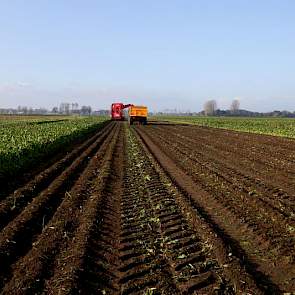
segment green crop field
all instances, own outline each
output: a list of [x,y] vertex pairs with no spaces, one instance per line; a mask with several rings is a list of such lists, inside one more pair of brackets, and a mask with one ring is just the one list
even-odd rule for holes
[[19,117],[0,116],[0,177],[13,176],[22,171],[28,169],[30,165],[43,158],[49,156],[62,149],[72,142],[88,134],[99,126],[104,121],[108,119],[105,117],[54,117],[41,116],[31,117]]
[[295,138],[295,119],[291,118],[266,118],[232,117],[212,117],[182,116],[159,116],[151,118],[157,120],[174,122],[179,123],[185,123],[216,128],[221,128],[255,133]]
[[12,125],[21,123],[22,122],[26,123],[41,122],[39,123],[45,122],[62,121],[76,119],[79,117],[64,116],[58,115],[8,115],[0,115],[0,127],[1,127],[8,124]]

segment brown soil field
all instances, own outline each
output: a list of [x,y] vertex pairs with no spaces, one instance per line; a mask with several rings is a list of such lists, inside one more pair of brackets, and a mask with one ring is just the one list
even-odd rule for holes
[[185,125],[151,122],[146,126],[128,126],[126,122],[109,122],[84,142],[73,145],[72,151],[55,159],[48,159],[48,163],[39,163],[44,170],[36,174],[36,167],[32,168],[32,176],[26,183],[15,181],[20,185],[13,191],[4,187],[0,202],[0,294],[238,294],[293,294],[295,286],[295,141],[291,139]]

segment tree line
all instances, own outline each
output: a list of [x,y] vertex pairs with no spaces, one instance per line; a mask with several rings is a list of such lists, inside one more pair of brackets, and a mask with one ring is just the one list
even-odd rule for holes
[[0,114],[10,114],[33,115],[46,115],[50,114],[55,115],[85,115],[83,116],[92,115],[109,115],[109,110],[93,110],[91,106],[82,105],[81,108],[78,103],[69,103],[63,102],[58,106],[56,106],[49,110],[50,109],[42,108],[33,108],[25,106],[19,106],[16,108],[0,108]]
[[231,103],[229,110],[222,110],[217,107],[217,103],[216,100],[209,100],[205,102],[203,110],[197,115],[214,116],[233,116],[254,117],[284,117],[295,118],[295,112],[285,111],[280,111],[276,110],[271,112],[256,112],[240,109],[240,102],[238,99],[234,99]]

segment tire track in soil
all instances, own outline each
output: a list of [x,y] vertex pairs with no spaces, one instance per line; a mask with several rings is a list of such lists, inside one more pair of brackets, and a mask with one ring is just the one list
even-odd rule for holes
[[173,273],[169,262],[165,256],[159,221],[154,212],[153,205],[150,198],[146,183],[150,176],[146,173],[145,168],[147,164],[142,157],[140,150],[131,134],[129,129],[127,129],[127,141],[126,152],[124,186],[121,204],[121,226],[119,256],[119,266],[120,277],[119,281],[120,289],[120,294],[143,294],[146,292],[152,292],[152,294],[158,294],[160,289],[162,294],[178,294],[179,292],[173,278]]
[[[143,191],[142,198],[138,200],[140,205],[136,205],[136,199],[131,202],[128,209],[131,214],[131,222],[133,229],[128,226],[128,230],[135,235],[140,243],[137,248],[132,244],[127,246],[127,255],[134,255],[141,258],[141,253],[134,249],[140,248],[140,244],[144,244],[146,233],[142,233],[142,222],[146,223],[158,233],[155,244],[148,245],[149,252],[162,256],[163,262],[172,276],[171,284],[175,284],[175,288],[171,293],[167,289],[166,294],[193,294],[241,294],[249,291],[261,294],[253,281],[235,262],[231,262],[225,254],[225,248],[217,250],[214,238],[210,240],[211,232],[207,230],[200,230],[200,226],[195,226],[187,216],[192,213],[183,206],[183,195],[180,202],[176,201],[175,192],[169,189],[171,185],[171,181],[163,176],[163,171],[160,167],[156,169],[154,160],[148,157],[149,153],[136,139],[132,133],[128,140],[133,147],[128,153],[131,159],[128,166],[131,171],[131,175],[137,177],[131,181],[138,188],[143,183]],[[163,286],[150,285],[148,290],[152,290],[157,294],[165,294]],[[131,275],[146,274],[137,269],[133,269]],[[146,262],[139,265],[146,268]],[[138,220],[138,216],[143,216],[142,221]],[[224,251],[222,255],[216,252]],[[141,286],[137,290],[142,290]],[[146,207],[141,208],[142,204]],[[231,270],[227,271],[228,266]]]
[[[111,127],[105,128],[105,131],[99,132],[99,136],[61,175],[57,177],[44,192],[35,197],[31,203],[11,222],[6,226],[0,234],[0,260],[1,264],[0,283],[0,287],[4,285],[9,279],[16,268],[20,267],[20,273],[22,268],[22,259],[15,267],[13,263],[18,261],[21,257],[26,255],[33,246],[33,251],[39,242],[38,238],[43,235],[43,237],[48,237],[43,242],[48,255],[50,247],[47,247],[48,239],[52,234],[47,232],[52,230],[46,226],[56,211],[64,206],[59,207],[63,202],[71,207],[71,202],[72,196],[69,192],[72,187],[73,193],[79,196],[85,189],[83,182],[79,181],[80,172],[87,171],[87,166],[93,156],[99,150],[101,146],[103,147],[100,158],[104,158],[104,152],[114,132],[115,124],[111,124]],[[61,215],[61,219],[57,219],[58,226],[64,226],[65,230],[63,234],[71,230],[71,223],[64,219],[64,223]],[[21,278],[16,284],[13,288],[23,283]],[[22,275],[30,272],[25,267]],[[29,255],[26,260],[34,259]],[[41,255],[41,260],[47,261]],[[44,229],[48,230],[43,234]],[[39,255],[37,248],[37,256]],[[47,258],[46,254],[44,257]]]
[[[243,242],[247,236],[251,240],[259,238],[256,235],[246,230],[244,226],[240,224],[240,220],[234,217],[230,211],[219,203],[215,202],[210,195],[201,190],[184,171],[180,170],[172,160],[158,148],[156,144],[152,141],[143,129],[137,128],[136,130],[140,137],[158,162],[176,186],[186,195],[192,206],[207,222],[222,241],[231,248],[231,253],[239,260],[242,268],[245,267],[247,271],[253,278],[261,290],[267,294],[276,294],[281,292],[276,283],[283,288],[292,288],[292,284],[288,287],[288,282],[280,279],[280,271],[275,272],[274,265],[269,265],[262,260],[255,260],[255,256],[250,257],[244,247]],[[275,283],[271,280],[269,276],[277,282]]]
[[[213,173],[209,167],[203,169],[203,167],[208,165],[205,160],[197,165],[193,156],[193,152],[183,148],[181,151],[178,146],[171,158],[180,167],[205,191],[211,194],[206,198],[218,200],[218,204],[210,204],[214,207],[222,205],[215,215],[219,215],[220,220],[224,220],[225,226],[236,227],[236,234],[240,232],[239,236],[240,242],[243,248],[247,249],[248,254],[266,266],[268,262],[268,273],[277,277],[276,280],[281,283],[283,280],[292,287],[292,279],[294,285],[294,268],[292,265],[292,257],[294,257],[294,236],[290,230],[294,227],[294,222],[290,219],[279,216],[277,211],[263,203],[259,204],[259,198],[245,194],[245,197],[241,199],[239,194],[235,194],[240,190],[238,186],[235,190],[227,189],[231,193],[222,195],[220,194],[226,188],[226,184],[222,181],[222,177],[213,178],[211,182],[209,178],[205,179],[205,175],[209,175]],[[159,138],[153,136],[153,139],[157,138],[158,146],[163,145],[165,152],[167,154],[171,148],[172,143],[163,136],[159,142]],[[231,221],[226,221],[223,217],[227,216],[232,216]],[[223,174],[222,167],[217,171],[218,175]],[[225,178],[226,182],[231,182],[230,178]],[[280,261],[275,260],[279,255]],[[162,144],[167,141],[167,144]],[[200,172],[199,169],[204,170]]]
[[[53,294],[54,289],[61,290],[60,294],[191,294],[195,292],[199,294],[235,294],[240,284],[232,284],[224,269],[233,264],[225,255],[221,261],[226,267],[221,267],[212,250],[212,246],[208,241],[211,234],[207,232],[208,237],[199,236],[197,227],[193,228],[176,202],[174,193],[167,188],[172,185],[167,179],[165,184],[133,134],[127,130],[127,141],[119,139],[107,184],[97,205],[96,216],[92,220],[90,229],[85,235],[83,247],[80,252],[73,252],[70,247],[65,253],[63,267],[59,266],[53,280],[48,281],[49,293]],[[237,277],[245,279],[245,284],[252,280],[243,276],[243,271],[239,269]],[[251,290],[257,290],[252,282]],[[249,290],[244,286],[239,290]],[[65,270],[71,270],[65,274]]]
[[[92,210],[92,218],[88,220],[88,227],[86,231],[79,230],[76,237],[58,261],[54,275],[47,283],[47,292],[54,295],[54,290],[60,290],[60,294],[103,294],[107,290],[112,294],[118,293],[123,294],[128,294],[135,293],[140,287],[140,291],[154,284],[160,284],[163,290],[170,294],[175,294],[174,290],[166,277],[165,265],[163,265],[161,257],[154,258],[155,255],[145,249],[141,252],[136,254],[132,253],[126,247],[129,242],[132,249],[135,245],[134,243],[133,229],[125,228],[124,222],[129,214],[136,215],[137,211],[131,213],[128,207],[138,193],[137,187],[133,186],[135,190],[132,196],[132,187],[134,179],[134,175],[128,176],[124,167],[125,162],[124,137],[124,133],[122,133],[118,140],[113,159],[110,166],[110,171],[104,180],[105,186],[95,202],[96,209]],[[134,266],[133,263],[142,255],[150,260],[150,264],[142,272],[130,274],[135,270],[139,271],[140,265]],[[154,245],[156,233],[150,225],[146,225],[146,233],[151,235],[146,237],[145,244],[150,246]],[[85,221],[81,220],[80,227],[84,227]],[[150,275],[146,274],[151,270],[155,271]],[[70,262],[66,257],[71,257]]]
[[[167,198],[162,206],[157,205],[155,209],[161,209],[161,211],[166,211],[169,207],[170,202],[177,206],[177,210],[181,210],[182,213],[181,222],[176,224],[181,227],[187,223],[199,236],[199,242],[201,241],[205,246],[204,248],[209,250],[207,252],[209,260],[207,260],[209,268],[211,264],[215,267],[216,277],[218,278],[219,286],[214,288],[215,294],[264,294],[264,292],[259,289],[253,279],[240,264],[240,261],[233,256],[231,247],[218,236],[211,224],[208,224],[207,215],[204,219],[204,214],[200,209],[196,210],[186,193],[178,187],[174,186],[172,181],[151,153],[147,146],[145,144],[135,132],[146,154],[149,158],[152,165],[154,166],[160,181],[156,186],[152,185],[151,190],[157,191],[159,187],[163,187],[163,189],[169,192],[169,196],[171,199],[166,203]],[[186,290],[190,294],[193,292],[195,283],[193,279],[192,282],[188,282],[189,289],[186,285]],[[187,245],[187,241],[186,238],[183,244],[186,250]],[[205,294],[212,294],[211,290],[206,290]],[[189,247],[197,245],[197,242],[193,242]],[[203,292],[199,293],[201,291],[197,291],[197,294],[203,294]],[[177,249],[180,246],[176,245]],[[197,282],[200,282],[197,277]]]
[[[233,218],[230,223],[224,222],[233,215],[222,204],[216,203],[208,194],[206,200],[196,185],[149,137],[146,128],[127,128],[126,123],[116,122],[103,129],[96,138],[73,163],[67,171],[56,177],[52,184],[52,189],[48,188],[32,197],[32,202],[23,205],[24,210],[12,218],[8,224],[0,234],[0,249],[1,277],[3,289],[1,294],[181,294],[280,294],[281,290],[272,281],[263,270],[264,265],[257,266],[248,256],[247,252],[241,247],[242,235],[248,232]],[[3,240],[6,233],[12,240]],[[279,287],[290,287],[282,283]],[[43,212],[48,212],[46,220]],[[254,232],[250,237],[255,238]]]

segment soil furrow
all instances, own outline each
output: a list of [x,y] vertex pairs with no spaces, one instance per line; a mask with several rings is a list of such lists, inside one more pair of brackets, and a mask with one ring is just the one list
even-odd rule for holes
[[[105,161],[105,168],[93,184],[92,192],[85,204],[79,219],[79,225],[72,236],[67,246],[63,248],[59,255],[56,258],[53,269],[52,276],[46,281],[46,293],[51,294],[56,294],[56,290],[59,290],[59,294],[74,294],[78,293],[89,294],[86,288],[91,288],[91,282],[83,284],[85,277],[84,271],[90,271],[92,270],[85,265],[89,260],[91,253],[89,250],[92,246],[95,254],[99,247],[99,246],[95,244],[95,238],[97,234],[97,227],[100,222],[101,210],[107,204],[105,201],[114,180],[113,169],[113,165],[115,157],[119,150],[120,140],[122,137],[122,126],[118,126],[118,130],[110,147],[110,152]],[[103,260],[103,258],[98,255],[92,259]],[[91,260],[92,266],[97,266],[99,269],[99,265],[95,265],[95,261]],[[103,241],[100,246],[100,247],[104,247]],[[81,284],[85,291],[81,290]],[[92,272],[89,278],[91,281]],[[110,249],[110,245],[107,245],[108,249]]]
[[[280,215],[280,211],[277,210],[264,201],[259,195],[255,196],[251,195],[242,185],[236,185],[232,182],[231,177],[223,177],[221,168],[218,170],[210,168],[205,162],[200,162],[199,165],[195,165],[195,159],[191,155],[187,155],[184,151],[176,148],[173,155],[174,162],[184,169],[201,187],[219,201],[224,204],[224,208],[228,208],[232,213],[237,216],[260,238],[264,239],[261,256],[265,257],[265,250],[269,253],[271,261],[274,254],[284,257],[284,255],[287,262],[292,256],[294,251],[290,246],[293,234],[290,230],[294,227],[294,222],[290,219]],[[169,143],[164,146],[165,151],[172,151],[171,147],[173,143]],[[256,247],[261,248],[259,244],[252,248],[256,252]],[[162,139],[161,145],[166,140]],[[266,244],[270,249],[266,250]]]
[[136,129],[139,134],[154,156],[167,173],[178,187],[182,191],[187,195],[196,209],[203,213],[203,217],[206,218],[226,245],[228,243],[233,250],[234,254],[240,261],[242,267],[246,267],[247,271],[251,274],[260,288],[269,292],[280,292],[279,285],[284,286],[288,283],[288,279],[284,282],[281,281],[281,274],[284,269],[286,277],[291,268],[291,265],[288,266],[282,263],[280,267],[273,268],[274,262],[267,264],[263,259],[253,260],[255,256],[249,256],[249,249],[245,246],[245,242],[249,243],[259,239],[258,235],[252,232],[242,227],[240,221],[234,215],[208,194],[198,187],[196,183],[180,169],[175,164],[170,158],[159,149],[155,143],[151,141],[147,134],[140,129]]
[[0,204],[0,294],[7,294],[150,294],[228,294],[292,294],[295,289],[294,187],[288,187],[294,182],[295,142],[291,140],[209,128],[156,123],[152,125],[128,127],[126,122],[109,122],[90,138],[7,197]]
[[28,203],[44,189],[46,189],[66,168],[70,166],[75,159],[80,155],[92,144],[98,139],[101,139],[107,135],[113,127],[112,123],[92,137],[79,147],[75,149],[70,153],[62,159],[41,173],[37,175],[34,179],[24,186],[18,189],[12,194],[6,197],[0,204],[0,230],[4,228],[9,222],[19,214]]
[[[169,270],[173,275],[173,282],[181,294],[190,294],[194,292],[197,294],[210,294],[214,292],[222,294],[235,294],[236,282],[231,280],[229,276],[225,275],[222,265],[225,264],[226,257],[221,265],[211,249],[211,246],[197,227],[192,227],[190,222],[186,217],[186,212],[182,211],[175,199],[175,193],[170,191],[171,181],[161,178],[161,173],[155,169],[153,161],[146,155],[147,151],[143,152],[140,147],[138,150],[134,148],[132,154],[136,155],[133,161],[136,167],[141,168],[138,174],[142,175],[141,183],[145,183],[145,198],[149,201],[149,205],[142,209],[137,207],[138,213],[145,221],[147,220],[150,227],[159,232],[158,242],[154,248],[149,245],[149,251],[152,253],[160,252],[166,262]],[[238,275],[247,281],[251,281],[251,279],[243,277],[243,273],[236,269]],[[251,289],[260,293],[252,281]],[[153,290],[157,295],[157,290],[161,290],[156,284]],[[239,293],[248,289],[246,288],[240,288]],[[140,240],[144,245],[145,239]]]
[[68,193],[79,177],[79,172],[86,168],[90,158],[99,149],[105,138],[106,134],[102,134],[102,136],[98,139],[79,157],[74,161],[70,167],[66,170],[42,193],[35,198],[33,200],[17,217],[4,228],[0,234],[0,250],[1,272],[1,286],[6,276],[9,276],[11,264],[22,256],[24,256],[30,249],[53,215],[65,197],[66,198],[72,197]]
[[91,159],[89,164],[83,172],[70,191],[66,195],[63,201],[56,211],[52,218],[33,244],[33,248],[21,259],[13,266],[13,278],[6,285],[3,293],[9,294],[13,289],[16,294],[23,294],[35,290],[42,289],[45,279],[51,275],[50,265],[53,265],[54,260],[61,247],[64,247],[72,237],[74,230],[78,227],[80,215],[83,210],[84,204],[90,198],[96,178],[107,169],[108,159],[112,151],[112,144],[116,139],[118,131],[114,130],[103,143],[95,156]]
[[[173,129],[177,132],[185,133],[189,132],[194,137],[200,138],[202,140],[213,138],[219,141],[224,143],[224,139],[227,139],[234,144],[244,144],[245,148],[250,148],[253,146],[258,150],[265,150],[270,157],[273,150],[275,152],[271,155],[278,155],[278,158],[286,157],[295,160],[294,147],[294,140],[285,137],[266,135],[257,134],[239,131],[236,131],[225,129],[187,125],[183,126],[176,124],[177,125],[166,124],[166,128]],[[276,148],[274,150],[274,143]]]
[[47,185],[47,175],[43,175],[45,171],[49,172],[54,174],[54,170],[57,168],[56,164],[65,159],[72,152],[84,145],[87,140],[91,139],[95,139],[98,131],[103,129],[110,124],[110,121],[105,121],[95,126],[93,126],[88,130],[86,132],[82,131],[82,133],[71,143],[58,149],[55,153],[42,159],[37,163],[31,167],[30,171],[26,171],[20,175],[16,177],[7,179],[1,184],[0,199],[1,201],[14,194],[14,192],[21,189],[25,189],[27,185],[33,181],[37,181],[36,185],[40,186],[40,190]]
[[[257,145],[251,140],[241,142],[238,136],[231,138],[230,136],[222,138],[219,138],[220,134],[218,132],[213,136],[200,135],[205,131],[201,129],[197,137],[189,128],[182,128],[181,132],[175,132],[175,130],[155,128],[153,128],[154,132],[165,134],[166,133],[170,133],[173,138],[189,143],[190,147],[195,150],[204,152],[204,154],[209,154],[217,159],[227,159],[229,163],[236,159],[239,161],[238,167],[243,168],[243,171],[248,171],[248,173],[256,175],[256,177],[273,186],[279,187],[281,189],[283,188],[288,194],[292,195],[294,202],[295,192],[292,183],[294,183],[295,171],[295,164],[291,161],[284,161],[282,154],[275,158],[276,152],[276,144],[272,151],[268,151],[262,146]],[[271,174],[271,183],[269,180]],[[288,151],[286,155],[290,154]]]
[[172,143],[166,135],[154,135],[152,136],[162,143],[162,146],[165,142],[167,150],[174,150],[182,156],[179,159],[186,164],[190,162],[191,166],[195,166],[196,174],[203,175],[208,175],[217,181],[224,181],[234,188],[235,191],[239,191],[243,194],[246,201],[251,202],[255,205],[260,202],[262,207],[267,207],[273,213],[278,213],[277,218],[283,222],[292,222],[292,219],[295,220],[295,209],[294,202],[292,202],[293,196],[290,196],[281,189],[279,190],[264,183],[255,175],[250,176],[246,174],[237,167],[227,161],[222,156],[212,155],[208,152],[195,151],[195,147],[191,148],[184,142],[174,140]]
[[[179,143],[187,143],[191,150],[202,154],[202,156],[208,156],[209,160],[214,162],[222,160],[227,160],[228,165],[233,162],[233,159],[238,158],[240,164],[234,168],[242,168],[242,172],[246,171],[248,173],[256,176],[255,182],[261,182],[262,179],[270,188],[276,189],[275,185],[280,186],[280,189],[284,188],[289,194],[293,194],[293,202],[294,200],[294,190],[290,184],[294,183],[294,172],[290,175],[286,172],[289,165],[284,164],[281,159],[276,159],[277,163],[272,165],[271,170],[268,166],[274,161],[270,158],[273,154],[273,152],[268,153],[260,147],[260,148],[253,145],[247,147],[247,143],[241,141],[239,144],[235,144],[236,140],[231,141],[227,138],[220,139],[216,139],[216,136],[209,138],[203,138],[199,136],[196,138],[190,133],[184,130],[180,133],[168,129],[159,129],[153,128],[153,131],[159,134],[171,134],[171,138],[172,138]],[[259,153],[256,157],[252,157],[253,153]],[[280,196],[284,195],[283,194],[282,190],[280,190]],[[272,181],[269,183],[270,176],[270,172]]]

